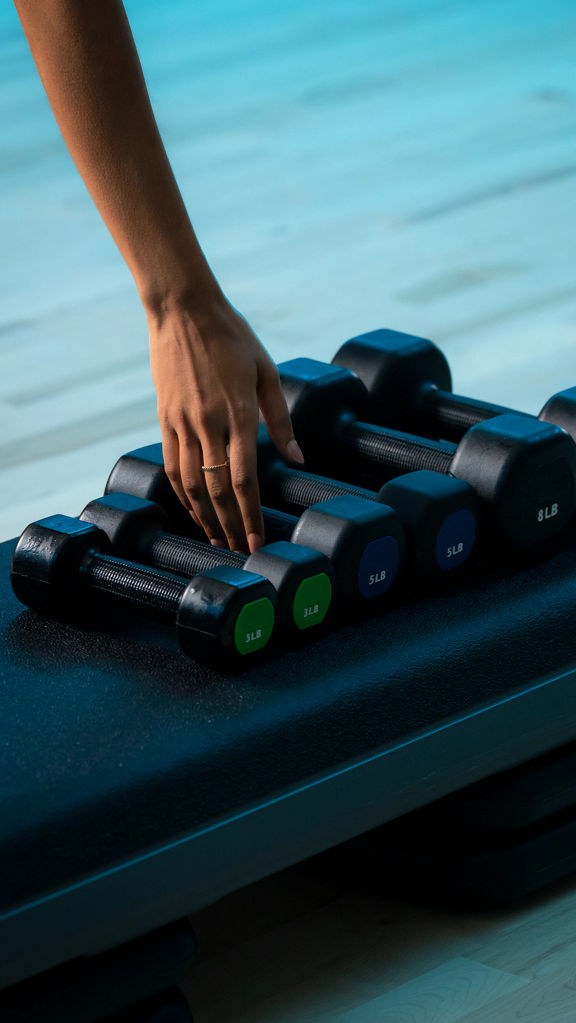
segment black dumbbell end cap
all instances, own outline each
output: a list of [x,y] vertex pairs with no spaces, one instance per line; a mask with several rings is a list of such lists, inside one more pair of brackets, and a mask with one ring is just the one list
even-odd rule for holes
[[576,387],[572,387],[557,393],[550,398],[539,414],[538,418],[543,421],[555,424],[563,428],[576,442]]
[[79,518],[93,524],[102,530],[108,537],[115,552],[121,556],[135,560],[146,560],[146,554],[155,535],[160,531],[167,531],[169,523],[167,515],[159,505],[151,501],[120,492],[113,492],[87,503]]
[[81,562],[91,553],[107,553],[110,549],[110,544],[106,535],[94,525],[69,516],[56,514],[28,525],[19,538],[11,561],[11,583],[15,594],[22,603],[46,613],[59,614],[77,605],[77,581]]
[[336,574],[338,600],[345,602],[355,602],[384,596],[392,585],[403,563],[405,554],[405,539],[403,527],[396,513],[388,506],[351,495],[343,495],[319,502],[304,511],[294,531],[293,540],[322,551],[332,561]]
[[194,525],[188,512],[181,503],[173,489],[165,472],[161,444],[157,443],[133,450],[121,456],[114,466],[108,478],[105,489],[106,496],[112,492],[122,492],[155,502],[164,509],[174,527],[183,531],[192,531]]
[[267,578],[273,585],[278,595],[279,609],[279,624],[282,629],[297,634],[322,625],[331,607],[335,585],[334,569],[329,559],[320,551],[298,544],[280,540],[261,547],[246,559],[246,568]]
[[296,437],[307,459],[321,456],[325,450],[336,442],[340,422],[347,417],[351,419],[360,418],[369,400],[363,384],[355,374],[343,368],[307,358],[297,358],[278,364],[283,392],[287,402]]
[[451,376],[448,363],[444,355],[434,343],[426,339],[392,330],[380,329],[356,336],[344,343],[333,358],[332,363],[350,369],[359,376],[374,402],[386,404],[381,410],[389,423],[403,421],[410,410],[406,408],[406,403],[417,407],[420,389],[428,384],[445,391],[451,390]]
[[382,487],[378,493],[378,500],[390,505],[398,513],[406,532],[407,558],[413,573],[430,579],[438,579],[453,573],[468,562],[475,549],[480,511],[480,502],[474,489],[465,481],[430,470],[418,470],[393,479]]
[[184,590],[177,615],[177,629],[180,643],[183,649],[201,662],[226,666],[237,665],[266,647],[273,633],[277,606],[276,593],[271,583],[259,575],[230,566],[219,566],[193,578]]
[[558,426],[539,421],[536,417],[510,412],[472,427],[459,444],[451,465],[451,474],[469,483],[490,509],[490,519],[495,529],[511,549],[525,550],[543,543],[561,533],[572,521],[576,512],[576,446],[567,433]]

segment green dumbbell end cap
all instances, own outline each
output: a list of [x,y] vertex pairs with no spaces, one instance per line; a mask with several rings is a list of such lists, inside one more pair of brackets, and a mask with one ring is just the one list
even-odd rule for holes
[[328,576],[322,572],[303,580],[296,591],[293,603],[293,615],[296,626],[301,630],[320,625],[325,618],[331,604],[333,595],[333,589],[332,584]]
[[263,597],[244,605],[236,620],[234,628],[234,643],[238,652],[243,655],[255,652],[266,646],[273,632],[275,616],[273,605],[268,598]]

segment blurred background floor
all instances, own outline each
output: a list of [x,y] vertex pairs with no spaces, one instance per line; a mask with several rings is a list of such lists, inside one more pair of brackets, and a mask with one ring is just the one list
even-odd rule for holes
[[[574,65],[576,14],[572,0],[486,0],[474,5],[452,0],[302,0],[279,6],[264,0],[129,1],[127,7],[163,137],[202,245],[229,298],[247,317],[277,361],[301,354],[328,359],[346,337],[384,325],[430,337],[444,347],[452,363],[456,389],[534,412],[556,390],[576,383],[575,211],[576,207],[576,81]],[[159,439],[148,361],[146,323],[134,286],[63,145],[11,4],[0,6],[0,538],[14,536],[32,519],[58,511],[74,514],[102,490],[109,468],[123,450]],[[197,923],[204,955],[188,986],[199,1023],[299,1023],[334,1020],[350,1023],[449,1023],[457,1020],[502,1023],[519,1017],[551,1023],[574,1019],[573,885],[567,884],[507,915],[449,915],[332,886],[293,869],[207,909]]]
[[[128,10],[163,137],[202,245],[227,294],[253,325],[277,361],[301,354],[327,359],[347,337],[383,325],[428,336],[447,348],[457,388],[535,411],[553,391],[576,382],[575,214],[576,202],[576,90],[574,70],[574,7],[570,0],[545,3],[493,0],[464,5],[458,0],[295,0],[283,6],[257,0],[130,2]],[[102,489],[108,470],[122,451],[159,438],[148,360],[146,323],[135,288],[63,145],[12,5],[0,6],[0,493],[0,538],[17,534],[29,520],[58,510],[73,514]]]

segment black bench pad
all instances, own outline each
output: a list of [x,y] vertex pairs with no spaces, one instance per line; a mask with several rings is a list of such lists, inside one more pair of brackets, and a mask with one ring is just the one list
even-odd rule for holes
[[170,634],[147,621],[102,615],[88,627],[51,621],[21,607],[9,588],[8,569],[14,542],[0,544],[0,688],[2,735],[0,746],[0,942],[10,942],[0,986],[61,961],[78,951],[93,951],[167,923],[229,891],[486,776],[576,738],[576,548],[569,548],[535,566],[519,569],[481,568],[452,590],[403,602],[362,622],[343,626],[306,648],[278,653],[259,668],[235,677],[214,674],[181,654]]

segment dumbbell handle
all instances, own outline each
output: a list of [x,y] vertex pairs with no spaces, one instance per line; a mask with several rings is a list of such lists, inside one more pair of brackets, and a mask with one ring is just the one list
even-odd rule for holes
[[142,605],[162,616],[175,617],[187,582],[174,576],[112,556],[93,553],[82,565],[80,572],[80,580],[91,589],[109,594],[136,605]]
[[431,418],[441,433],[443,431],[448,438],[454,437],[458,440],[472,426],[509,412],[509,408],[444,391],[429,383],[421,388],[418,407],[427,418]]
[[227,565],[243,569],[247,559],[246,555],[224,548],[215,548],[206,543],[189,537],[178,536],[160,531],[155,536],[146,553],[146,557],[153,565],[179,574],[185,577],[191,577],[223,565]]
[[[262,505],[262,514],[266,536],[266,543],[271,543],[277,540],[291,540],[299,520],[295,516],[283,511]],[[224,547],[217,547],[218,555],[224,554],[226,558],[230,555],[230,560],[225,563],[241,569],[246,560],[246,554],[242,554]],[[193,542],[200,542],[204,550],[206,550],[206,540],[197,541]],[[178,532],[178,542],[184,538]],[[222,565],[223,563],[220,559],[215,564]],[[206,556],[210,558],[210,547]],[[216,567],[212,564],[211,568]]]
[[345,494],[349,494],[373,501],[377,498],[375,492],[364,488],[293,468],[278,460],[270,463],[260,479],[261,491],[265,500],[278,501],[292,507],[300,513],[301,509],[316,503]]
[[450,471],[450,466],[456,450],[455,445],[446,442],[429,440],[389,429],[357,421],[346,424],[342,431],[342,437],[348,454],[372,465],[381,466],[384,474],[392,476],[423,469],[431,470],[446,474]]
[[274,508],[264,507],[263,505],[262,509],[266,538],[267,543],[282,540],[290,541],[295,528],[298,522],[298,518],[293,515]]

